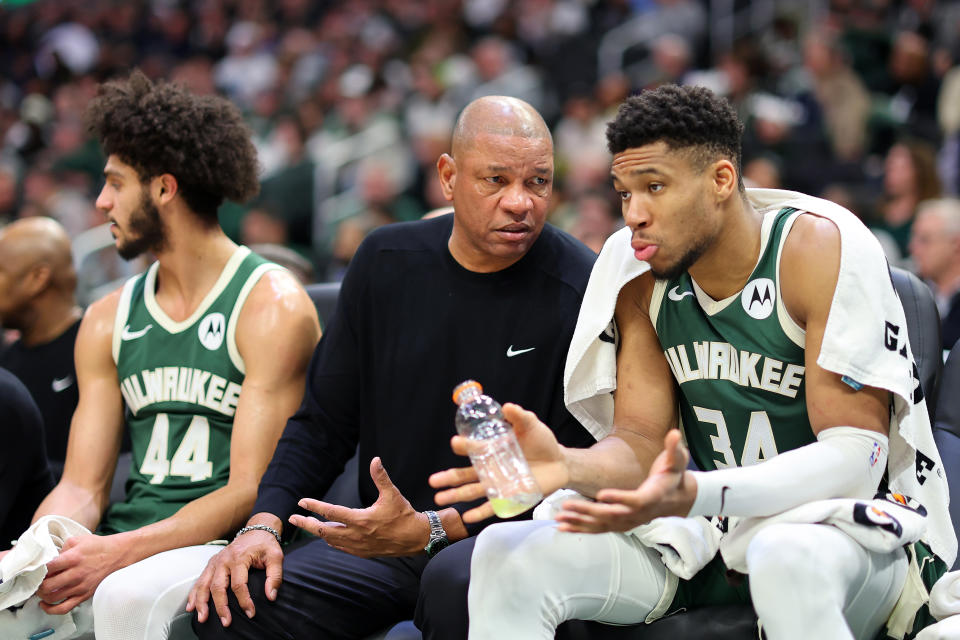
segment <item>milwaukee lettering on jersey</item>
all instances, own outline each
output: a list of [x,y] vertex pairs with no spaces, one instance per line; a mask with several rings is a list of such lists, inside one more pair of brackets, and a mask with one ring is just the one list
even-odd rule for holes
[[135,414],[148,405],[165,402],[182,402],[202,406],[227,416],[234,416],[241,388],[236,382],[228,382],[220,376],[199,369],[183,367],[159,367],[151,370],[143,370],[138,374],[131,375],[121,382],[121,391],[131,411]]
[[794,399],[803,381],[805,366],[790,363],[785,366],[782,361],[745,350],[739,351],[726,342],[692,342],[693,359],[690,358],[686,346],[682,344],[667,348],[664,354],[675,377],[681,385],[694,380],[728,380],[741,386],[757,388]]

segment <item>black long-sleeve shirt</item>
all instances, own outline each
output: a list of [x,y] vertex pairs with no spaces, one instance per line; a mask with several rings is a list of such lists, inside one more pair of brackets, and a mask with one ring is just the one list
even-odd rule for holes
[[303,497],[322,497],[359,444],[359,495],[364,505],[372,504],[379,494],[368,473],[370,459],[378,454],[394,483],[417,511],[432,508],[434,491],[426,480],[432,472],[468,463],[450,450],[456,408],[451,398],[453,387],[467,378],[478,380],[488,394],[501,402],[515,402],[534,412],[555,431],[561,444],[583,447],[593,441],[584,428],[568,413],[563,404],[562,377],[566,354],[595,255],[578,241],[547,224],[527,255],[506,269],[492,273],[474,273],[457,264],[447,249],[453,215],[431,220],[390,225],[375,231],[361,244],[344,278],[336,311],[311,360],[302,406],[288,423],[260,486],[254,513],[270,512],[285,521]]

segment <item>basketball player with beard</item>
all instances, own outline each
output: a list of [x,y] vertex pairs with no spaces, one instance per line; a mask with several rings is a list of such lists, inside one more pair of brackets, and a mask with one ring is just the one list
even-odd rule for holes
[[[62,479],[41,504],[33,519],[49,514],[67,516],[98,533],[68,539],[37,592],[46,614],[64,614],[92,597],[96,638],[165,638],[173,615],[183,610],[189,588],[218,548],[204,543],[230,536],[244,524],[254,502],[259,482],[286,421],[299,404],[308,362],[320,333],[314,305],[292,275],[231,241],[218,225],[217,210],[224,199],[243,202],[257,193],[257,158],[248,130],[235,107],[219,97],[195,96],[177,86],[153,83],[137,70],[128,79],[105,84],[87,109],[87,124],[106,152],[105,183],[95,205],[108,217],[119,253],[127,260],[148,252],[157,258],[148,270],[89,307],[80,326],[75,355],[79,392]],[[133,456],[125,501],[108,506],[108,495],[124,428],[130,428]]]

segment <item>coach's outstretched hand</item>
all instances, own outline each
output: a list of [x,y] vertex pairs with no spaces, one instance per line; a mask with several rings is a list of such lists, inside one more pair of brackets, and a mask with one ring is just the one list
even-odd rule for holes
[[391,480],[379,457],[374,457],[370,464],[370,474],[380,493],[376,502],[368,508],[354,509],[318,500],[305,498],[298,502],[300,506],[323,517],[327,523],[312,517],[292,515],[289,522],[323,539],[332,547],[359,557],[392,556],[405,556],[420,553],[430,539],[430,524],[425,514],[415,511],[408,500],[403,496]]

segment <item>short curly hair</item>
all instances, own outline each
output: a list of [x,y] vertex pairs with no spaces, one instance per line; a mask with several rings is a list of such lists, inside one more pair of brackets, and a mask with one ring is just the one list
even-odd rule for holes
[[628,149],[664,141],[670,150],[689,150],[695,167],[700,170],[720,157],[728,158],[737,168],[739,188],[743,189],[741,177],[741,140],[743,126],[729,102],[704,87],[664,85],[630,97],[620,106],[616,118],[608,124],[606,133],[609,151],[614,155]]
[[87,107],[85,117],[87,128],[98,139],[107,155],[114,155],[136,170],[141,182],[169,172],[177,179],[179,192],[193,212],[210,224],[217,223],[217,210],[225,199],[240,202],[247,201],[259,192],[257,152],[251,140],[251,133],[235,106],[222,97],[193,95],[180,86],[167,83],[154,83],[136,69],[126,80],[115,80],[101,85],[97,95]]

